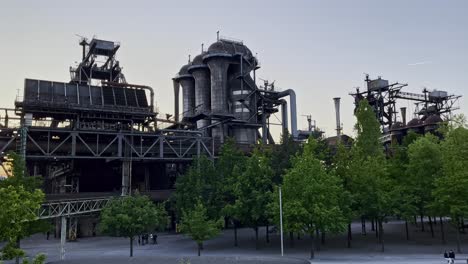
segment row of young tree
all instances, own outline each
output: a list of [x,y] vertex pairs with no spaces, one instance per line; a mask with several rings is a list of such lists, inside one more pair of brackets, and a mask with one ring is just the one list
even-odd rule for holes
[[[394,144],[385,151],[380,139],[381,135],[380,125],[367,101],[363,100],[355,113],[357,120],[355,127],[357,136],[350,148],[340,144],[331,150],[324,141],[311,138],[301,147],[289,135],[283,136],[281,144],[273,150],[260,145],[248,157],[237,148],[233,140],[225,141],[218,159],[214,162],[202,156],[195,161],[185,174],[177,179],[173,206],[182,232],[190,235],[197,244],[199,255],[204,241],[217,235],[223,226],[232,226],[234,231],[234,245],[237,246],[237,228],[241,226],[254,228],[257,248],[259,226],[266,226],[268,243],[268,227],[272,225],[279,226],[278,186],[282,187],[284,231],[291,235],[310,235],[312,242],[310,256],[314,258],[314,248],[319,245],[320,236],[348,231],[347,246],[351,247],[351,222],[355,219],[367,219],[375,222],[381,250],[384,251],[384,223],[390,217],[396,216],[412,223],[417,215],[422,218],[429,216],[431,227],[436,218],[448,217],[458,231],[468,213],[468,158],[468,131],[465,126],[466,120],[440,126],[439,137],[429,134],[423,136],[410,132],[400,145]],[[458,233],[458,252],[461,246]],[[410,234],[406,229],[407,239]]]

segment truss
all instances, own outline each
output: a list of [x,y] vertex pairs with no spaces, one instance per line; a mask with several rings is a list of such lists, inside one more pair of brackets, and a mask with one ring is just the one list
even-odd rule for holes
[[112,197],[101,197],[103,198],[81,199],[71,200],[57,201],[53,201],[42,204],[42,205],[38,213],[38,219],[48,219],[62,217],[69,217],[87,214],[94,213],[101,211]]

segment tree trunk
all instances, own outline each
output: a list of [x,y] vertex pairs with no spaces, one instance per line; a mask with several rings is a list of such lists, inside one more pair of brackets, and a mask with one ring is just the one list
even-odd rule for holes
[[325,232],[322,231],[321,234],[321,241],[322,245],[325,245],[325,240],[326,236]]
[[200,256],[201,255],[202,243],[197,243],[198,247],[198,256]]
[[460,243],[461,245],[460,236],[460,223],[458,220],[457,223],[456,230],[457,234],[456,232],[457,236],[457,253],[461,253],[461,247]]
[[418,226],[417,221],[417,217],[418,216],[414,215],[414,223],[416,227]]
[[432,219],[430,215],[429,217],[429,222],[431,234],[431,237],[434,238],[434,233]]
[[362,235],[366,235],[366,227],[365,218],[363,217],[361,217],[361,224],[362,232],[361,230]]
[[421,231],[424,232],[425,231],[424,224],[423,216],[421,213],[420,217],[421,227]]
[[380,230],[379,220],[376,219],[376,224],[375,233],[377,240],[378,238],[379,243],[380,243],[379,228]]
[[444,244],[446,243],[445,236],[445,232],[443,222],[442,216],[440,216],[440,221],[441,233],[442,243]]
[[130,257],[133,257],[133,245],[134,237],[130,237]]
[[316,228],[316,235],[315,237],[316,241],[315,245],[316,243],[316,251],[320,251],[321,250],[320,245],[320,237],[319,230],[320,229]]
[[375,219],[372,219],[371,224],[371,231],[375,231],[375,227],[374,222]]
[[294,246],[294,236],[293,232],[289,232],[290,240],[290,247],[293,248]]
[[255,236],[256,244],[255,242],[256,246],[256,250],[260,249],[259,248],[258,237],[258,226],[257,226],[253,229],[255,229]]
[[236,247],[238,246],[238,242],[237,229],[237,224],[238,223],[234,222],[234,246]]
[[297,240],[301,240],[301,238],[300,233],[297,233]]
[[409,240],[409,231],[408,222],[406,219],[405,223],[406,235],[406,239]]
[[[16,243],[16,248],[19,249],[20,249],[20,240],[21,239],[17,238]],[[15,259],[15,264],[19,264],[20,260],[19,256],[18,255]]]
[[311,248],[310,255],[310,259],[314,259],[314,240],[313,233],[310,234],[311,242]]
[[465,227],[464,220],[465,219],[461,218],[461,228],[463,233],[465,233]]
[[347,247],[350,248],[351,248],[352,233],[351,230],[351,223],[349,223],[348,226],[348,230],[347,243]]
[[379,226],[379,232],[381,247],[381,251],[383,252],[385,251],[384,240],[384,232],[382,220],[378,220]]
[[267,223],[266,228],[266,242],[269,243],[270,243],[269,234],[269,227]]

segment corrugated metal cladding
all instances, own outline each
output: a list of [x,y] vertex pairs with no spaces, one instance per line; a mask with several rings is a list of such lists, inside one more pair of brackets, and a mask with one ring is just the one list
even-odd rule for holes
[[64,105],[64,104],[84,106],[122,106],[146,108],[148,107],[148,102],[146,94],[144,90],[139,89],[115,87],[107,87],[83,85],[64,83],[30,79],[25,80],[24,98],[23,99],[24,103],[32,103],[37,104],[44,103],[49,105],[51,103]]

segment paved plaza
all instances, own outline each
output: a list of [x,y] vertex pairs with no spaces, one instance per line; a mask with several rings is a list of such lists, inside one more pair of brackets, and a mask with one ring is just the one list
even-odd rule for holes
[[[285,257],[280,257],[280,243],[279,234],[270,234],[270,243],[266,243],[264,227],[260,231],[260,249],[255,251],[255,242],[253,229],[239,229],[239,247],[233,247],[233,230],[225,230],[222,235],[205,243],[201,258],[197,256],[196,244],[188,238],[180,234],[165,233],[159,235],[157,245],[150,244],[142,246],[135,243],[134,258],[129,258],[129,244],[128,239],[109,237],[102,237],[82,238],[75,242],[66,243],[66,261],[59,262],[59,239],[46,240],[44,235],[36,235],[22,241],[22,246],[30,255],[42,252],[46,254],[48,262],[56,263],[85,263],[89,264],[98,263],[189,263],[242,263],[309,263],[309,256],[311,240],[308,238],[294,239],[294,247],[290,246],[289,236],[285,234]],[[312,263],[425,263],[445,263],[442,257],[443,250],[456,249],[455,234],[452,228],[447,236],[447,244],[442,244],[439,230],[440,225],[435,226],[435,238],[431,238],[428,224],[425,232],[421,232],[418,227],[411,225],[410,235],[412,240],[406,242],[404,223],[399,221],[393,221],[384,225],[386,234],[385,241],[386,251],[382,254],[374,232],[370,230],[369,223],[366,237],[360,234],[360,223],[353,223],[353,242],[351,249],[346,248],[346,235],[327,236],[325,243],[317,253]],[[458,254],[456,263],[467,263],[468,254]],[[468,251],[468,235],[462,234],[463,243],[462,250]]]

